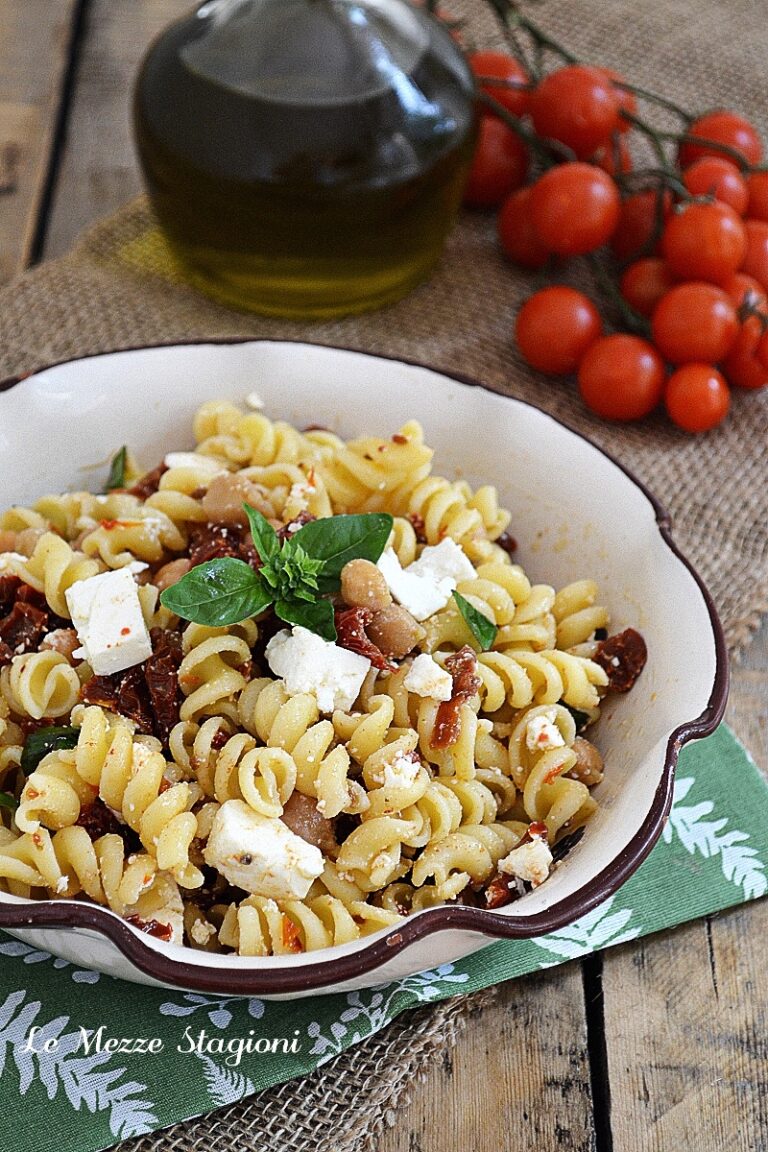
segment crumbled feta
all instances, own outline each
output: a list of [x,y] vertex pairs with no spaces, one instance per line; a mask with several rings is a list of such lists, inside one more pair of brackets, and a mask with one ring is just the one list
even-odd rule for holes
[[109,675],[141,663],[152,654],[152,645],[142,611],[136,583],[128,567],[106,572],[74,583],[65,592],[66,601],[82,647],[74,653],[75,657],[87,660],[96,675]]
[[401,788],[409,788],[414,784],[420,769],[420,762],[400,751],[392,761],[384,764],[382,776],[382,787]]
[[436,662],[430,654],[422,653],[415,658],[403,681],[405,689],[422,697],[443,701],[447,701],[451,698],[453,687],[453,681],[451,675]]
[[529,883],[536,888],[548,877],[554,859],[545,838],[535,835],[531,840],[514,849],[504,858],[499,861],[498,867],[500,871],[511,875]]
[[216,930],[214,926],[208,922],[203,920],[197,920],[193,922],[189,933],[192,939],[200,946],[205,946],[215,934]]
[[565,746],[565,741],[556,723],[556,713],[554,709],[550,709],[531,718],[526,725],[526,746],[531,752],[542,751]]
[[182,468],[194,469],[211,476],[228,472],[220,462],[209,456],[193,452],[172,452],[165,455],[164,462],[167,469]]
[[419,558],[403,570],[394,549],[386,549],[378,561],[378,565],[394,598],[420,622],[446,606],[459,581],[476,578],[476,571],[459,546],[451,538],[445,538],[439,545],[425,547]]
[[268,818],[257,813],[241,800],[230,800],[223,803],[215,815],[204,853],[206,863],[219,871],[233,884],[250,893],[278,900],[305,898],[314,880],[324,871],[324,859],[320,850],[294,833],[281,820]]
[[130,562],[126,567],[133,575],[137,575],[149,568],[148,563],[141,561],[135,560]]
[[0,574],[11,571],[13,563],[27,563],[29,558],[21,554],[14,551],[8,551],[10,552],[0,553]]
[[357,697],[370,667],[368,659],[324,639],[303,627],[296,626],[290,631],[283,629],[271,639],[266,648],[266,657],[272,672],[283,679],[286,692],[290,695],[310,692],[316,696],[320,710],[328,714],[337,709],[348,711]]
[[250,391],[245,398],[245,404],[249,409],[258,411],[265,407],[265,403],[261,396],[255,391]]

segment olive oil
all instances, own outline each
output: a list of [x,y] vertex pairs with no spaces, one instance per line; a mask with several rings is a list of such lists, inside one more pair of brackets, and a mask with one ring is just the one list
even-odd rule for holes
[[235,307],[299,319],[332,317],[376,308],[400,297],[431,273],[459,207],[474,140],[473,86],[469,70],[449,36],[430,18],[399,0],[215,0],[168,29],[151,48],[139,76],[134,104],[137,145],[153,204],[170,245],[192,281],[204,291]]

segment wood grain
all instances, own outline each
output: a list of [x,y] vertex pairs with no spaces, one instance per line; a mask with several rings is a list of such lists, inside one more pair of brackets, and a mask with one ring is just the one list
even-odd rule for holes
[[4,283],[29,263],[47,178],[68,56],[69,41],[77,0],[0,0],[0,283]]
[[595,1146],[592,1116],[586,1027],[580,967],[573,965],[537,973],[500,987],[498,1003],[470,1020],[456,1047],[428,1072],[426,1079],[415,1087],[411,1106],[398,1115],[394,1126],[380,1140],[377,1152],[521,1152],[526,1148],[546,1152],[592,1152]]
[[100,217],[110,214],[141,190],[141,179],[137,166],[131,134],[131,96],[139,64],[149,44],[168,23],[191,10],[191,0],[131,0],[127,3],[117,3],[113,0],[89,0],[84,38],[68,118],[66,141],[61,158],[60,172],[47,231],[44,252],[47,259],[65,253],[83,229]]

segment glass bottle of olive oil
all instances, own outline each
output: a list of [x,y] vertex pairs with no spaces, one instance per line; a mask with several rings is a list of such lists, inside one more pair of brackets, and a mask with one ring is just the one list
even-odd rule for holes
[[475,135],[473,82],[465,60],[446,31],[433,18],[402,0],[212,0],[166,30],[149,50],[135,88],[135,121],[138,150],[153,204],[171,247],[193,284],[232,306],[295,319],[326,318],[376,308],[402,296],[431,272],[459,207]]

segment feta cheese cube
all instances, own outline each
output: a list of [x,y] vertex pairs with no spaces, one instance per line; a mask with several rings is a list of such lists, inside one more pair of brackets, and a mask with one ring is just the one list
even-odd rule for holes
[[142,611],[137,585],[131,572],[126,567],[104,573],[76,582],[64,593],[75,629],[82,647],[74,654],[88,661],[96,675],[109,675],[141,663],[152,654],[152,645]]
[[526,745],[530,752],[545,751],[551,749],[565,746],[565,741],[556,723],[556,713],[554,709],[550,709],[545,712],[537,714],[529,720],[526,726]]
[[424,548],[420,557],[406,568],[402,568],[394,549],[386,549],[378,561],[378,565],[394,598],[420,622],[446,606],[459,581],[476,578],[476,571],[459,546],[451,538],[446,538],[438,545]]
[[453,687],[453,681],[451,675],[436,662],[431,655],[423,653],[415,658],[403,681],[405,689],[422,697],[445,701],[451,698]]
[[286,628],[277,633],[266,646],[266,657],[272,672],[283,679],[286,692],[290,695],[310,692],[316,696],[320,711],[329,713],[337,709],[348,711],[357,697],[371,665],[368,659],[341,647],[300,626],[294,626],[290,633]]
[[16,563],[27,563],[29,558],[15,551],[0,553],[0,574],[12,572]]
[[294,833],[281,820],[268,818],[257,813],[241,800],[230,800],[223,803],[215,815],[204,853],[206,863],[220,872],[233,884],[250,893],[277,900],[304,899],[314,881],[324,870],[324,859],[320,850]]
[[220,462],[209,456],[193,452],[172,452],[165,455],[164,464],[168,469],[181,468],[193,469],[211,477],[228,471]]
[[535,835],[531,840],[512,850],[506,857],[499,861],[498,867],[500,871],[518,878],[529,883],[534,887],[540,885],[549,875],[553,860],[552,854],[545,838]]

